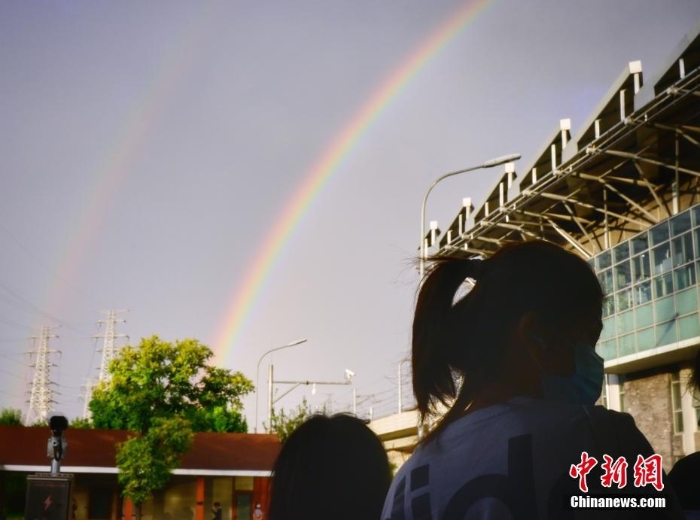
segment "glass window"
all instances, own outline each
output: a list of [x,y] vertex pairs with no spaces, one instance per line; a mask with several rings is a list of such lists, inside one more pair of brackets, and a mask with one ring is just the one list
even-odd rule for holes
[[643,253],[643,254],[636,256],[632,259],[633,275],[633,280],[637,282],[648,279],[651,275],[649,256],[648,253]]
[[617,263],[625,260],[629,258],[630,254],[629,249],[629,242],[626,241],[616,246],[613,250],[614,262]]
[[610,317],[603,320],[603,326],[599,340],[604,341],[609,339],[615,336],[615,317]]
[[691,208],[691,210],[690,210],[693,215],[693,221],[695,226],[700,226],[700,205],[696,205],[695,207]]
[[604,298],[603,303],[602,316],[604,317],[613,315],[615,312],[615,302],[614,297],[611,295]]
[[639,307],[635,309],[635,320],[637,328],[642,328],[650,326],[654,323],[653,308],[653,304],[646,304],[646,305]]
[[637,334],[637,347],[638,351],[642,351],[654,348],[655,346],[655,336],[654,329],[655,328],[651,327],[640,331]]
[[691,229],[691,216],[690,211],[685,211],[675,216],[670,219],[671,231],[672,236],[677,236]]
[[689,264],[685,266],[675,270],[674,273],[674,278],[675,286],[676,290],[681,290],[695,285],[695,269],[693,264]]
[[696,258],[700,259],[700,227],[694,230],[695,242],[695,258]]
[[654,305],[655,307],[656,321],[660,322],[675,318],[676,313],[674,299],[672,296],[657,300]]
[[606,269],[598,274],[598,278],[602,287],[604,294],[608,295],[613,292],[613,280],[612,269]]
[[635,334],[633,333],[622,336],[620,336],[619,340],[619,344],[618,353],[620,357],[633,354],[636,352],[635,343]]
[[670,270],[672,265],[672,262],[670,250],[670,245],[668,242],[654,248],[652,252],[653,256],[653,267],[654,274],[661,274]]
[[634,331],[634,317],[632,311],[629,311],[619,314],[617,318],[618,328],[619,334],[623,334]]
[[598,349],[599,354],[606,360],[610,360],[617,357],[617,339],[612,339],[600,343]]
[[614,274],[615,290],[625,288],[631,285],[632,278],[630,261],[628,260],[618,264],[613,268]]
[[654,278],[654,290],[655,298],[661,298],[669,295],[673,293],[673,280],[672,273],[667,273],[667,274]]
[[633,304],[632,295],[632,289],[626,289],[619,292],[615,295],[617,310],[619,312],[632,308]]
[[673,372],[671,378],[671,389],[672,409],[674,417],[674,433],[683,433],[683,420],[681,402],[681,391],[680,374],[677,372]]
[[648,236],[647,232],[643,232],[630,240],[631,248],[631,254],[635,255],[644,252],[648,251]]
[[602,270],[611,266],[611,250],[606,250],[599,254],[597,258],[597,269]]
[[661,243],[669,238],[669,234],[668,221],[666,221],[650,229],[651,241],[652,245],[656,245]]
[[660,324],[655,327],[656,331],[656,346],[662,346],[677,342],[677,339],[675,321],[669,321],[664,323]]
[[651,281],[647,281],[637,285],[633,289],[633,294],[634,302],[635,306],[641,305],[648,302],[652,300],[651,289]]
[[679,337],[680,340],[695,338],[700,336],[700,322],[698,318],[698,314],[697,313],[678,319]]
[[697,292],[695,288],[690,288],[676,294],[676,308],[678,315],[682,315],[697,311],[698,309],[698,305]]
[[694,260],[692,238],[691,233],[687,233],[672,240],[673,265],[676,267],[683,265]]

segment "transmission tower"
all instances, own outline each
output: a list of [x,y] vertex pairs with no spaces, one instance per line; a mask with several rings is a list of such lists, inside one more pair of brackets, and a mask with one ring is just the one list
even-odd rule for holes
[[31,338],[36,346],[36,340],[39,339],[39,347],[29,351],[30,361],[34,358],[34,362],[30,362],[30,367],[34,367],[34,372],[30,392],[29,407],[25,419],[25,424],[30,425],[40,421],[45,423],[49,414],[53,409],[54,400],[51,385],[56,384],[50,380],[50,368],[57,365],[51,363],[49,359],[50,355],[60,353],[60,351],[49,349],[49,342],[50,338],[56,338],[59,336],[49,334],[54,327],[43,326],[39,337],[35,336]]
[[84,401],[83,410],[83,418],[88,420],[92,418],[89,406],[92,398],[93,391],[97,385],[97,381],[93,378],[88,378],[86,385],[81,386],[81,388],[86,393],[80,398]]
[[127,310],[111,310],[109,311],[99,311],[107,315],[107,319],[98,320],[98,323],[106,323],[106,328],[105,332],[94,336],[94,338],[104,338],[104,342],[102,350],[102,357],[98,381],[109,382],[111,378],[109,374],[109,364],[114,359],[117,349],[115,342],[116,339],[122,337],[129,337],[124,334],[115,334],[115,326],[117,322],[126,323],[124,319],[117,319],[117,314],[127,312]]

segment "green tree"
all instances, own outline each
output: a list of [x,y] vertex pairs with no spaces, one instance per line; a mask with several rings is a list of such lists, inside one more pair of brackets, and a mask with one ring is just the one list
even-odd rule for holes
[[172,470],[178,466],[181,457],[190,448],[193,438],[193,434],[188,420],[179,417],[167,418],[160,417],[155,419],[146,433],[132,437],[118,446],[116,460],[119,469],[118,480],[124,492],[136,505],[137,519],[141,517],[141,504],[155,491],[161,489],[169,482]]
[[121,349],[109,368],[111,380],[100,384],[94,391],[89,407],[92,413],[92,422],[95,428],[127,429],[138,433],[117,447],[118,478],[125,494],[135,503],[139,519],[142,502],[153,492],[165,486],[184,453],[188,450],[195,431],[247,432],[247,425],[242,413],[242,398],[254,389],[252,382],[240,373],[208,365],[213,353],[208,347],[193,339],[187,339],[170,343],[154,336],[142,339],[138,346],[128,346]]
[[310,418],[313,414],[305,398],[304,398],[301,404],[289,412],[286,412],[282,407],[278,413],[273,409],[269,424],[263,423],[264,429],[269,433],[273,433],[277,435],[281,443],[284,444],[294,430]]
[[193,339],[186,339],[172,343],[161,340],[158,336],[143,339],[137,347],[123,347],[110,366],[111,383],[101,383],[94,391],[90,406],[93,424],[96,428],[123,429],[146,433],[155,419],[162,418],[181,417],[190,421],[194,431],[224,431],[247,432],[247,425],[242,415],[242,398],[254,389],[252,382],[241,373],[211,366],[206,364],[214,354],[208,347]]
[[91,420],[87,418],[74,418],[70,423],[70,428],[75,429],[90,429],[94,427]]
[[19,426],[23,425],[22,420],[22,414],[21,410],[17,409],[9,408],[5,408],[0,411],[0,426]]

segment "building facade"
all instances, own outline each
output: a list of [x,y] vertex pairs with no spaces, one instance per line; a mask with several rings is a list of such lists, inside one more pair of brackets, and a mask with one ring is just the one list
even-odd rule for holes
[[[252,520],[255,504],[266,506],[269,500],[270,476],[280,445],[276,435],[250,434],[197,433],[191,448],[184,456],[167,487],[142,504],[142,520],[210,520],[214,502],[220,502],[222,509],[222,520]],[[112,430],[68,429],[65,434],[68,446],[60,472],[74,475],[73,504],[74,519],[83,520],[111,520],[130,519],[135,516],[135,509],[128,499],[123,499],[117,480],[117,469],[115,464],[116,446],[128,438],[129,432]],[[22,518],[26,493],[24,482],[28,474],[49,473],[50,461],[45,452],[50,432],[49,428],[10,427],[0,427],[0,509],[9,518]]]

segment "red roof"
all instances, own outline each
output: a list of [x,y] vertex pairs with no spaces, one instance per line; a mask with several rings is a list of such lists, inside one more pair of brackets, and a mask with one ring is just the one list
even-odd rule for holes
[[[276,435],[227,433],[196,433],[192,448],[184,455],[179,469],[190,470],[271,471],[280,448],[280,444]],[[125,441],[130,432],[119,430],[69,429],[64,434],[68,443],[67,452],[61,465],[75,467],[115,467],[116,443]],[[48,472],[50,465],[50,461],[46,454],[47,443],[51,433],[49,429],[40,427],[0,426],[0,469],[4,466],[44,466]]]

